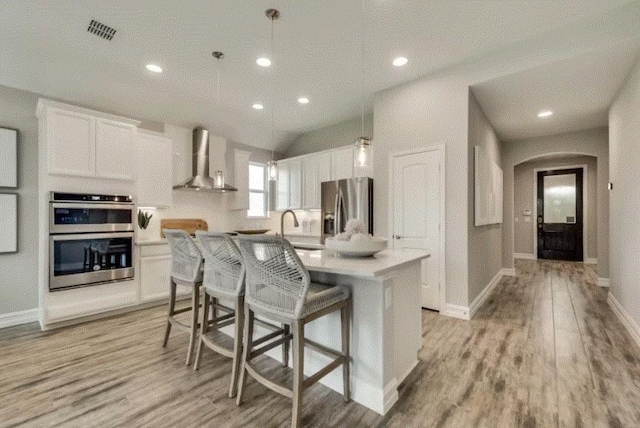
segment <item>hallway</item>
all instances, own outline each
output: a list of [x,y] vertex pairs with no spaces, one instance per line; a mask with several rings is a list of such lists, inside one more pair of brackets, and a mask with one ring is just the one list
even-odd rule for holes
[[[423,311],[424,341],[419,364],[400,388],[400,400],[385,418],[353,402],[344,405],[341,395],[319,384],[312,387],[304,400],[303,419],[304,426],[399,427],[559,427],[591,426],[636,427],[640,425],[640,351],[606,303],[606,290],[595,286],[596,275],[592,266],[573,263],[522,261],[516,261],[517,277],[505,277],[471,323]],[[206,351],[198,373],[183,366],[187,335],[175,335],[165,351],[160,346],[165,319],[165,306],[44,333],[35,324],[0,331],[0,426],[151,426],[289,426],[291,414],[291,401],[249,381],[246,402],[241,408],[226,396],[230,360]],[[261,363],[275,374],[290,380],[289,372],[266,358]]]
[[571,427],[580,426],[640,427],[640,350],[607,304],[607,291],[595,285],[597,277],[594,267],[580,263],[516,260],[517,277],[504,277],[484,306],[469,324],[426,312],[424,318],[424,345],[420,358],[423,362],[407,381],[404,393],[408,399],[400,402],[389,421],[397,427],[420,419],[427,426]]

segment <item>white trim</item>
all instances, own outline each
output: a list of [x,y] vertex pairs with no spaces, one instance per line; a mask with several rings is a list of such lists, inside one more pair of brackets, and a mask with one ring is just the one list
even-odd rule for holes
[[0,329],[16,326],[24,324],[33,323],[38,322],[40,312],[38,308],[33,309],[9,313],[0,315]]
[[422,148],[390,153],[389,158],[388,216],[388,239],[395,248],[394,231],[394,206],[393,189],[394,185],[393,162],[393,158],[404,156],[434,151],[438,152],[440,171],[439,177],[440,181],[440,229],[439,242],[440,264],[439,268],[440,278],[439,277],[440,285],[439,289],[440,295],[439,309],[441,313],[446,306],[446,204],[446,184],[445,186],[446,150],[445,145],[435,145]]
[[640,327],[633,319],[624,308],[617,300],[610,291],[608,294],[607,300],[614,313],[615,313],[627,330],[639,347],[640,345]]
[[601,277],[597,278],[597,284],[599,287],[603,287],[606,288],[610,287],[610,279],[608,278],[599,278]]
[[499,283],[503,275],[501,269],[492,279],[489,283],[473,301],[470,306],[469,315],[470,318],[473,318],[475,314],[478,310],[485,302]]
[[513,256],[514,259],[534,260],[537,260],[537,258],[536,254],[522,253],[514,253]]
[[501,275],[504,276],[516,276],[515,268],[502,268],[500,272]]
[[598,259],[596,258],[585,258],[584,263],[585,264],[592,264],[597,265],[598,263]]
[[382,415],[385,415],[395,404],[399,398],[398,388],[399,382],[394,378],[383,388],[383,394]]
[[[588,168],[586,164],[581,165],[572,165],[553,167],[546,167],[534,168],[533,173],[534,177],[533,181],[534,185],[533,199],[534,199],[533,205],[534,209],[532,210],[534,214],[533,219],[533,254],[538,255],[537,234],[537,219],[538,215],[537,208],[537,176],[538,172],[547,171],[552,171],[568,169],[583,169],[583,182],[582,186],[583,200],[583,232],[582,236],[583,246],[583,260],[587,259],[587,251],[588,247],[587,242],[587,227],[588,219],[587,215],[588,211]],[[514,219],[515,217],[515,195],[514,197]],[[515,225],[514,227],[514,249],[515,247]],[[515,171],[514,173],[514,189],[515,187]]]
[[444,307],[440,310],[440,314],[447,316],[464,320],[470,320],[470,312],[468,307],[464,306],[451,304],[449,303],[445,303]]

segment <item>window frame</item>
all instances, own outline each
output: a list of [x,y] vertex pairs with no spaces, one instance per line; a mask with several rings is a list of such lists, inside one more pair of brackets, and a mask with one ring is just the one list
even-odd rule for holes
[[[246,217],[249,219],[264,219],[269,218],[269,211],[268,207],[269,195],[268,168],[266,163],[251,161],[250,160],[249,165],[247,172],[249,176],[248,185],[249,208],[246,212]],[[258,166],[263,168],[263,184],[264,190],[253,189],[251,188],[250,171],[251,166]],[[249,214],[251,206],[251,194],[253,193],[264,194],[264,204],[263,209],[264,215],[255,216]]]

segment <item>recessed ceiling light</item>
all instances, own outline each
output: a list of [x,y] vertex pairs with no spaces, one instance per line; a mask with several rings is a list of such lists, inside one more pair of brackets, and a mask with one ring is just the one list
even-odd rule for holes
[[256,60],[256,62],[257,64],[262,67],[268,67],[271,65],[271,61],[267,58],[265,57],[261,57]]
[[399,67],[406,65],[408,63],[408,59],[404,57],[398,57],[394,59],[392,63],[394,66]]
[[309,99],[305,97],[302,97],[298,99],[298,102],[301,104],[307,104],[309,103]]
[[163,69],[159,66],[155,64],[147,64],[146,66],[147,70],[148,70],[155,73],[162,73],[163,71]]
[[541,118],[548,118],[552,116],[554,114],[553,111],[549,110],[543,110],[538,113],[538,117]]
[[261,104],[257,103],[254,103],[252,107],[257,110],[261,110],[265,107]]

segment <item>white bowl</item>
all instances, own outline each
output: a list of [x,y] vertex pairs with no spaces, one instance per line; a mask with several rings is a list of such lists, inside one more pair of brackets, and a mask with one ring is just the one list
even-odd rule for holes
[[325,241],[325,247],[330,250],[343,257],[369,257],[387,248],[387,239],[374,237],[369,241],[341,241],[334,238],[327,238]]

